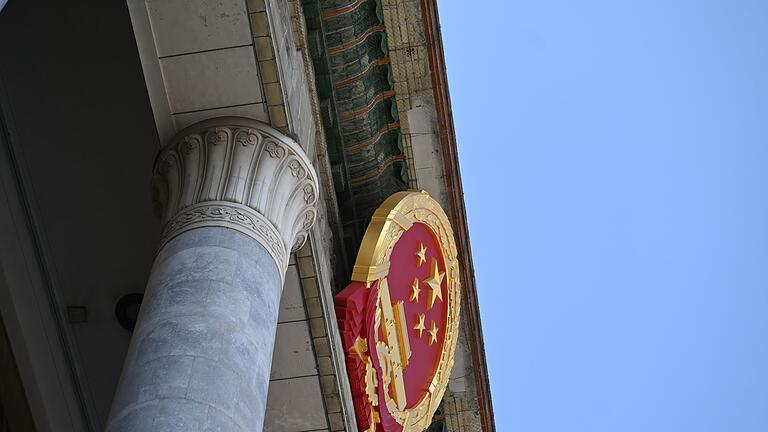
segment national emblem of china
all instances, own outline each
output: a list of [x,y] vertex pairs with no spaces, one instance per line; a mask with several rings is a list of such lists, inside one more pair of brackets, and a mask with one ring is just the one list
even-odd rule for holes
[[459,272],[455,242],[448,218],[438,203],[422,190],[392,194],[375,212],[364,236],[352,274],[352,283],[336,296],[335,305],[344,346],[359,430],[374,432],[422,432],[428,427],[446,389],[452,366],[458,335],[460,292]]

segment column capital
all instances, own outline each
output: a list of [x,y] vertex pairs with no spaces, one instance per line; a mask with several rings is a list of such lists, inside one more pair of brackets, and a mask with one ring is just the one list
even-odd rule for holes
[[276,130],[256,120],[238,117],[222,117],[203,121],[182,130],[161,150],[155,161],[153,184],[153,200],[158,206],[164,223],[160,247],[182,232],[205,226],[220,226],[236,230],[253,238],[265,246],[281,270],[286,269],[291,249],[295,250],[302,246],[317,215],[318,183],[314,167],[298,143]]

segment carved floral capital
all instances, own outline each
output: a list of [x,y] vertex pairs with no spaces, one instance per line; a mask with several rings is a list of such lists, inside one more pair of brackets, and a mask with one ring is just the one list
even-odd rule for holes
[[266,247],[281,269],[287,266],[290,251],[302,247],[317,216],[318,182],[314,168],[299,144],[283,134],[256,120],[236,117],[224,117],[203,121],[180,131],[158,155],[154,168],[153,197],[161,212],[164,225],[161,246],[182,232],[202,226],[221,226],[237,230],[254,238]]

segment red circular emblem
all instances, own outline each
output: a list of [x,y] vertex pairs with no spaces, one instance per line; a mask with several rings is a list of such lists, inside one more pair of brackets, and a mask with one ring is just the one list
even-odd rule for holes
[[353,273],[353,282],[336,296],[335,302],[343,343],[347,351],[347,366],[355,404],[358,426],[361,431],[407,432],[422,431],[428,426],[445,390],[452,365],[457,337],[460,293],[455,243],[448,219],[438,204],[424,192],[401,192],[387,199],[375,213],[363,240]]

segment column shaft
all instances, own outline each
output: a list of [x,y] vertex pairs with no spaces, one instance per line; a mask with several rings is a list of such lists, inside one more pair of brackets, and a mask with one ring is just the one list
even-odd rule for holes
[[133,432],[262,431],[281,288],[280,270],[269,252],[256,240],[237,231],[220,227],[202,227],[182,233],[166,244],[156,258],[107,427],[110,432]]

